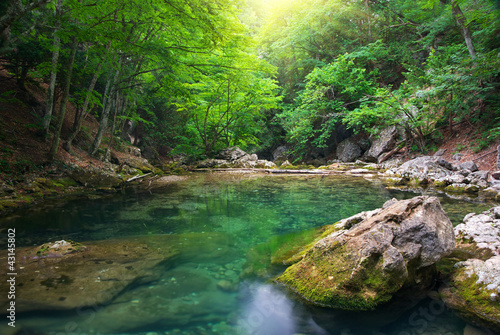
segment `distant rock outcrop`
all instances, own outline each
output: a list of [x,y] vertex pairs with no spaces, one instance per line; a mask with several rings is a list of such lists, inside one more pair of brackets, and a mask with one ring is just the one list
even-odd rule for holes
[[276,281],[285,285],[306,299],[317,305],[353,310],[371,310],[383,303],[387,302],[397,295],[399,290],[411,288],[416,295],[428,289],[433,281],[434,264],[453,250],[455,245],[452,224],[442,208],[437,198],[421,196],[401,201],[392,200],[385,204],[383,208],[369,212],[364,212],[339,222],[336,226],[338,230],[321,239],[310,248],[299,262],[289,267]]
[[216,155],[217,159],[209,159],[199,162],[196,167],[199,168],[257,168],[272,169],[277,168],[276,164],[272,162],[265,160],[259,160],[257,154],[248,154],[239,148],[237,147],[231,147],[223,150]]
[[441,188],[450,193],[476,193],[480,190],[489,187],[488,179],[489,175],[489,171],[477,171],[477,167],[473,162],[469,162],[456,166],[438,156],[433,157],[429,156],[422,156],[406,162],[400,166],[388,170],[384,173],[391,178],[393,183],[403,185],[407,184],[414,185],[433,185],[438,188]]

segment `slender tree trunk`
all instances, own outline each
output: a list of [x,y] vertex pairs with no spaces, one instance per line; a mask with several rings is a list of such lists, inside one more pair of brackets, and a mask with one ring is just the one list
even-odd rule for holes
[[229,133],[229,119],[230,101],[230,80],[228,77],[228,85],[227,89],[228,89],[227,95],[227,99],[226,104],[227,102],[226,109],[226,128],[225,130],[226,144],[228,148],[230,144]]
[[45,113],[42,124],[43,128],[43,134],[46,139],[48,137],[50,125],[54,109],[55,91],[56,82],[57,76],[57,69],[59,60],[60,46],[60,39],[58,35],[59,30],[61,25],[62,5],[62,0],[58,0],[56,8],[56,12],[57,20],[53,35],[54,35],[53,45],[53,49],[51,65],[51,73],[49,81],[49,85],[47,93],[46,102],[46,106]]
[[473,60],[476,58],[476,52],[473,43],[472,39],[472,35],[469,29],[466,24],[466,20],[465,16],[459,6],[457,0],[452,0],[452,13],[455,20],[457,24],[460,28],[461,33],[465,40],[466,45],[468,49],[470,55]]
[[368,32],[369,40],[371,41],[372,36],[371,21],[371,15],[370,11],[369,0],[366,0],[365,3],[367,11],[368,25]]
[[[106,102],[103,105],[103,111],[98,131],[93,143],[89,151],[92,156],[95,156],[100,146],[105,130],[106,130],[112,103],[115,93],[116,95],[115,88],[115,84],[117,80],[120,73],[121,62],[120,60],[118,68],[112,80],[112,83],[110,87],[110,95],[108,99],[106,96],[104,98]],[[108,86],[110,83],[108,81]]]
[[121,98],[119,94],[116,94],[115,109],[113,117],[113,120],[111,128],[111,137],[105,152],[105,157],[107,160],[110,156],[110,153],[111,149],[114,139],[114,133],[116,128],[116,124],[117,116],[121,110],[122,112],[125,106],[124,98],[122,96]]
[[77,37],[74,37],[72,42],[70,55],[66,69],[66,77],[64,78],[63,95],[61,101],[59,116],[54,135],[51,147],[48,158],[50,163],[54,160],[58,150],[60,140],[60,136],[65,116],[66,110],[66,104],[69,98],[69,94],[74,63],[75,58],[78,45],[78,41]]
[[[84,120],[88,113],[88,108],[92,95],[94,89],[101,72],[103,62],[99,62],[98,66],[90,83],[81,112],[75,115],[75,120],[73,125],[72,130],[67,140],[64,145],[65,151],[70,151],[72,146],[73,141],[80,131]],[[109,42],[106,49],[105,59],[109,51],[112,42]]]

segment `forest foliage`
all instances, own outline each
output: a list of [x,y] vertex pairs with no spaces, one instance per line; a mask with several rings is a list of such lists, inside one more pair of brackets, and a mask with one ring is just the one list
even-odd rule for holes
[[[208,157],[225,147],[236,145],[248,151],[268,150],[289,142],[297,158],[306,157],[312,150],[329,146],[336,141],[338,132],[376,134],[389,125],[397,124],[405,131],[405,145],[424,151],[439,140],[442,130],[464,121],[482,131],[485,145],[500,136],[499,74],[500,70],[500,4],[494,0],[245,0],[152,0],[148,1],[86,0],[10,0],[0,4],[0,63],[15,79],[21,90],[28,83],[47,83],[47,95],[39,127],[43,136],[52,140],[52,149],[47,158],[53,160],[61,143],[70,152],[87,114],[95,115],[100,123],[99,130],[84,149],[106,160],[113,144],[133,132],[134,144],[173,154],[184,154],[194,158]],[[77,109],[70,135],[60,138],[66,104],[58,102],[71,101]],[[112,133],[112,141],[103,144],[103,134]]]

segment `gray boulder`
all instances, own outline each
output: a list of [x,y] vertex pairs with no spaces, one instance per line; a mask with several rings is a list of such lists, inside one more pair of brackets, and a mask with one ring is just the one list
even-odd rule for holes
[[206,159],[206,160],[199,162],[196,167],[199,168],[213,168],[221,166],[225,164],[228,164],[228,161],[220,159]]
[[287,286],[310,302],[320,305],[353,310],[371,310],[395,297],[399,290],[411,288],[415,294],[425,292],[433,282],[434,264],[443,257],[451,253],[456,245],[452,225],[436,197],[419,196],[412,199],[400,201],[393,200],[380,209],[370,212],[361,213],[340,222],[331,229],[332,233],[317,242],[303,254],[302,259],[288,268],[276,281]]
[[458,166],[462,169],[468,170],[472,172],[478,171],[478,168],[476,164],[472,161],[469,161],[462,163]]
[[482,188],[487,188],[489,184],[488,182],[489,172],[490,171],[484,171],[480,170],[482,171],[478,171],[470,173],[467,177],[470,183],[478,186]]
[[352,138],[348,138],[340,143],[339,144],[337,148],[337,153],[338,159],[342,162],[353,162],[357,159],[362,156],[362,151],[360,147]]
[[473,241],[478,248],[490,249],[494,255],[500,255],[500,205],[480,214],[471,213],[466,216],[461,224],[457,225],[454,229],[455,234],[459,239],[467,241]]
[[248,155],[248,154],[236,146],[234,146],[222,150],[217,154],[216,158],[219,159],[226,160],[231,162],[237,160],[242,157]]
[[122,180],[113,172],[115,171],[109,171],[97,168],[86,168],[86,169],[76,166],[69,172],[70,177],[77,182],[82,185],[86,187],[101,188],[114,188],[118,187],[122,184]]
[[279,161],[286,161],[289,157],[288,153],[290,149],[286,146],[279,146],[279,147],[275,149],[272,153],[273,159],[274,162]]
[[434,155],[434,157],[440,157],[444,155],[446,151],[446,149],[439,149]]
[[449,162],[443,159],[435,154],[434,157],[438,157],[437,158],[436,162],[441,166],[449,170],[454,170],[453,165]]
[[394,148],[394,146],[399,136],[396,126],[392,126],[383,130],[380,134],[378,138],[371,137],[372,143],[371,147],[365,155],[365,159],[368,161],[377,162],[380,155],[385,152],[389,151]]

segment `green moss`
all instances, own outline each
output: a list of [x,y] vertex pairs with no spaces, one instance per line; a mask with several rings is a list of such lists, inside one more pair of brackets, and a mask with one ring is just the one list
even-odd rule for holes
[[334,231],[339,230],[333,225],[330,225],[309,230],[272,237],[267,243],[259,245],[251,249],[247,255],[247,262],[244,267],[244,276],[253,276],[268,277],[275,270],[282,269],[283,266],[288,266],[300,261],[309,249],[319,240],[330,234]]
[[279,167],[280,169],[289,170],[298,170],[299,168],[298,166],[290,165],[283,166],[283,165]]
[[79,185],[76,181],[71,178],[67,177],[62,177],[64,178],[57,178],[53,180],[54,186],[57,187],[65,188],[70,187],[78,187]]
[[465,193],[465,187],[459,186],[457,186],[453,184],[452,185],[448,185],[445,189],[446,192],[455,193]]
[[350,310],[373,310],[377,305],[388,301],[401,286],[387,279],[382,272],[383,259],[380,257],[364,260],[373,264],[367,264],[367,268],[374,269],[369,273],[363,270],[352,271],[357,268],[356,259],[345,245],[340,245],[337,241],[337,244],[331,245],[327,249],[315,248],[310,249],[304,259],[288,268],[276,281],[287,286],[307,300],[319,305]]
[[445,181],[439,180],[435,180],[433,183],[434,186],[440,188],[444,188],[449,184]]
[[494,293],[499,294],[494,290],[487,290],[484,284],[477,284],[478,277],[475,274],[469,277],[465,273],[465,269],[462,268],[457,270],[457,272],[454,277],[453,285],[455,294],[458,294],[465,301],[465,305],[471,310],[467,310],[461,311],[469,316],[474,314],[474,317],[484,319],[483,322],[495,322],[497,325],[500,324],[500,301],[491,301],[491,294]]

